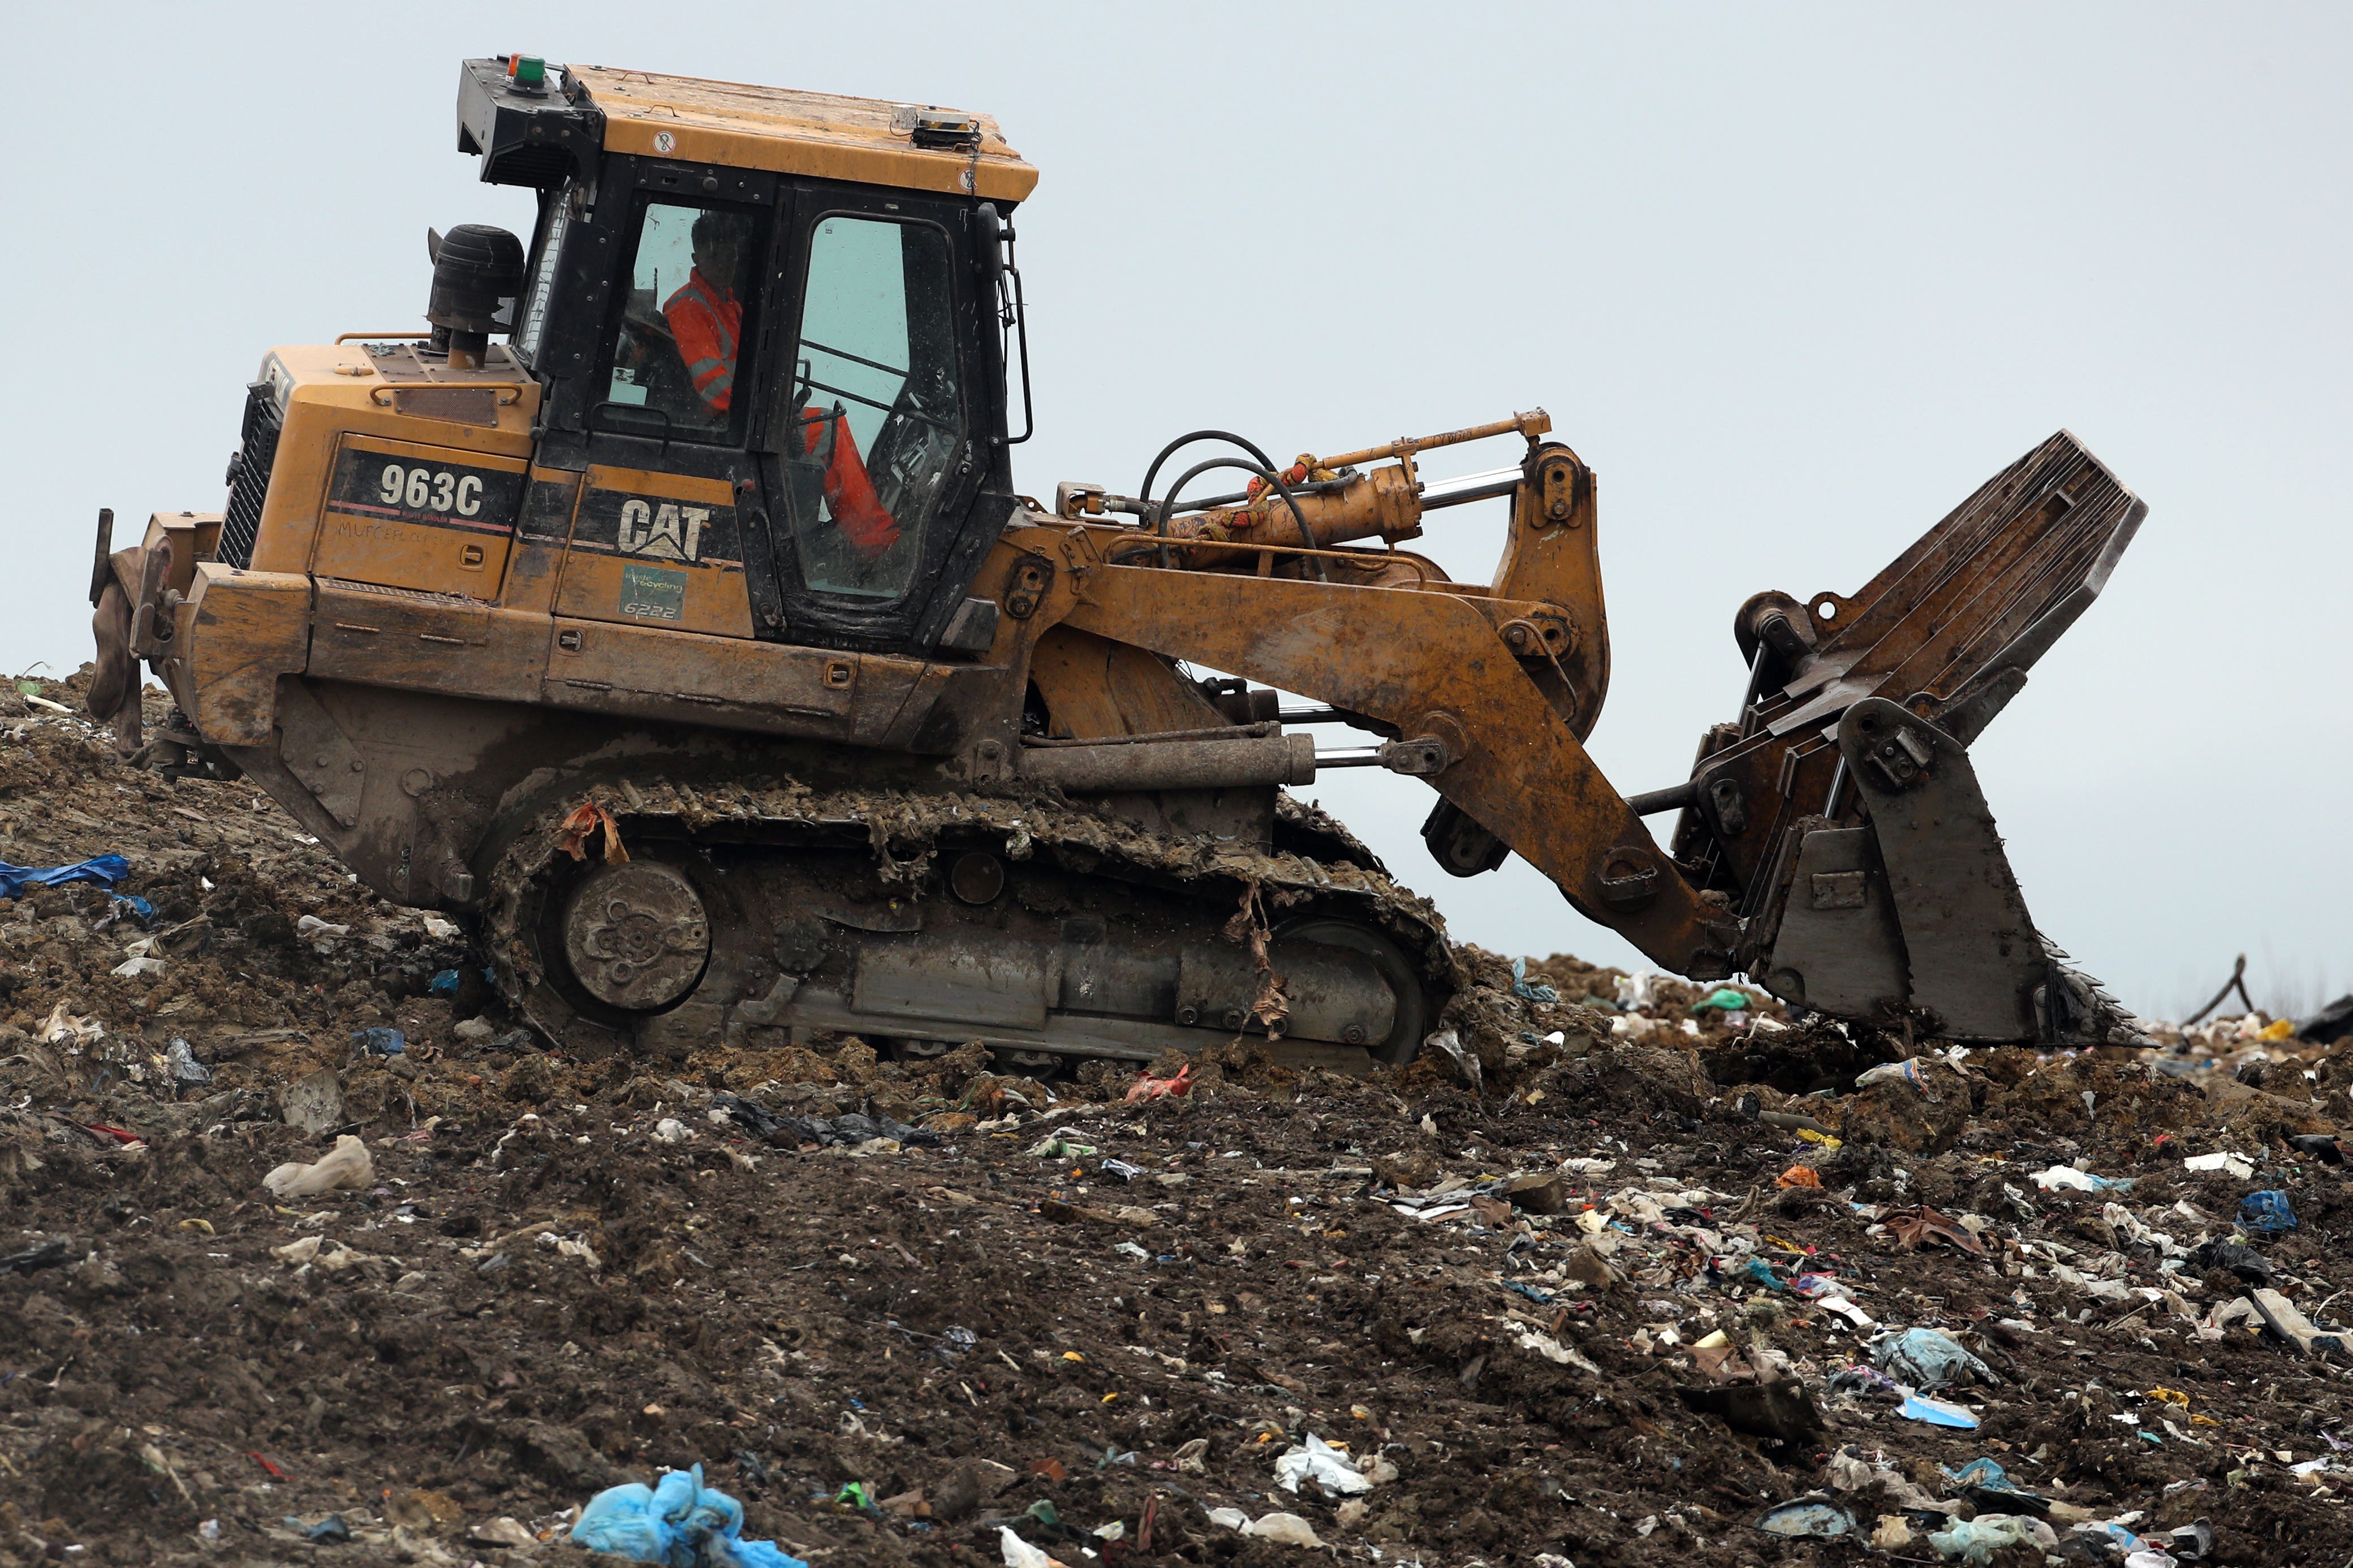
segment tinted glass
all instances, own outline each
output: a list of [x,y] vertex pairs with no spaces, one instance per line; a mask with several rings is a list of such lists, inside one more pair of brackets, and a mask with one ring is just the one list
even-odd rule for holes
[[964,426],[953,320],[949,245],[944,233],[929,226],[838,215],[819,220],[812,235],[792,385],[769,434],[790,480],[787,500],[804,581],[816,591],[870,598],[895,598],[908,588],[961,456]]
[[656,411],[668,416],[663,427],[675,436],[718,439],[734,428],[739,388],[748,385],[750,313],[757,278],[758,225],[753,215],[692,205],[656,202],[640,209],[632,239],[629,292],[611,352],[606,400]]

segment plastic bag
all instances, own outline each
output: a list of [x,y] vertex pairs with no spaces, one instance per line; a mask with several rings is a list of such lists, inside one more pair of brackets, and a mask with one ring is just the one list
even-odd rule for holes
[[2275,1233],[2296,1228],[2299,1222],[2290,1207],[2288,1194],[2284,1190],[2270,1189],[2251,1193],[2241,1200],[2239,1222],[2247,1230],[2264,1233]]
[[1971,1521],[1954,1521],[1947,1531],[1931,1533],[1927,1539],[1943,1557],[1978,1565],[1988,1564],[1996,1552],[2024,1542],[2048,1552],[2055,1552],[2059,1542],[2055,1532],[2042,1521],[2024,1516],[1983,1512]]
[[1522,957],[1514,959],[1512,965],[1514,994],[1520,998],[1544,1003],[1557,1003],[1560,994],[1555,987],[1543,982],[1530,983],[1526,980],[1527,960]]
[[1962,1380],[1963,1373],[1978,1382],[1994,1384],[2000,1381],[1988,1365],[1940,1331],[1915,1328],[1890,1331],[1874,1338],[1870,1348],[1874,1364],[1891,1376],[1917,1389],[1934,1391]]
[[589,1500],[569,1538],[592,1550],[613,1552],[637,1562],[668,1565],[671,1568],[808,1568],[768,1542],[741,1541],[742,1505],[725,1493],[702,1487],[702,1468],[698,1464],[689,1471],[666,1473],[656,1488],[636,1483],[608,1489]]
[[1370,1490],[1373,1483],[1361,1474],[1347,1456],[1311,1433],[1303,1446],[1295,1447],[1280,1456],[1275,1462],[1276,1479],[1287,1489],[1297,1493],[1302,1479],[1312,1478],[1334,1493],[1355,1494]]
[[273,1169],[263,1179],[263,1185],[274,1195],[281,1199],[306,1198],[345,1188],[364,1189],[375,1184],[372,1158],[362,1141],[354,1135],[341,1134],[327,1155],[313,1163],[288,1163]]

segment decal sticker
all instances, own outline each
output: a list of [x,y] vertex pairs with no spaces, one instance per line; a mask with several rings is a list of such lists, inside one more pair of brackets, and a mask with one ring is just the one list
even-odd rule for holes
[[720,500],[696,501],[592,487],[583,498],[572,546],[640,560],[729,570],[741,568],[741,556],[736,509]]
[[630,563],[624,565],[618,608],[623,615],[675,622],[681,617],[687,576],[683,571]]
[[653,139],[654,149],[657,153],[666,155],[671,153],[675,148],[675,138],[670,132],[665,130],[657,132]]
[[339,458],[327,510],[375,521],[505,533],[520,502],[524,482],[521,473],[346,447]]
[[624,502],[619,512],[617,545],[621,553],[692,563],[699,560],[703,533],[711,513],[711,508],[632,498]]

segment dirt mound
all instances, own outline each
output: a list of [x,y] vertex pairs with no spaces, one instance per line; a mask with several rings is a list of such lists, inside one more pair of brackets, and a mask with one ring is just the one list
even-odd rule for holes
[[[1823,1489],[1901,1560],[1930,1560],[1927,1532],[2011,1504],[1951,1478],[1984,1458],[2036,1497],[2058,1539],[2108,1522],[2154,1542],[2203,1517],[2222,1564],[2341,1561],[2348,1552],[2344,1237],[2353,1191],[2306,1133],[2331,1129],[2347,1085],[2326,1053],[2213,1035],[2198,1050],[2074,1058],[1910,1047],[1793,1019],[1772,1002],[1550,958],[1522,965],[1467,948],[1445,1047],[1368,1079],[1284,1068],[1246,1041],[1189,1061],[1190,1093],[1125,1103],[1133,1073],[1107,1065],[1041,1081],[969,1047],[927,1061],[888,1061],[854,1038],[653,1062],[552,1057],[494,1008],[458,934],[372,899],[250,790],[121,773],[82,725],[30,705],[0,720],[0,831],[18,865],[121,852],[154,914],[144,929],[98,889],[54,889],[0,909],[0,1562],[521,1563],[541,1557],[491,1531],[502,1517],[553,1542],[597,1489],[692,1464],[747,1505],[747,1530],[818,1564],[997,1563],[1004,1528],[1076,1566],[1305,1562],[1219,1520],[1295,1512],[1345,1560],[1468,1566],[1870,1562],[1871,1548],[1785,1541],[1758,1527],[1769,1506]],[[1974,1431],[1915,1420],[1884,1383],[1883,1334],[1941,1335],[1986,1371],[1921,1395],[1963,1410]],[[262,1178],[323,1155],[342,1134],[367,1151],[362,1184],[280,1200]],[[1290,1491],[1276,1467],[1314,1436],[1345,1464]],[[2236,1223],[2256,1190],[2284,1193],[2295,1229]],[[401,1030],[395,1056],[353,1033]]]

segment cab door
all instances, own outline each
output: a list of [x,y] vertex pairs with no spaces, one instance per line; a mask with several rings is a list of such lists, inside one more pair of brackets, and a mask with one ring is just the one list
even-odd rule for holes
[[763,316],[776,267],[775,177],[740,170],[712,171],[639,161],[619,268],[586,415],[586,459],[554,608],[558,618],[746,638],[778,622],[776,593],[765,568],[767,526],[761,503],[759,466],[745,439],[754,424]]
[[788,314],[780,312],[773,333],[784,355],[757,450],[787,640],[842,649],[923,653],[917,642],[957,599],[1002,520],[976,520],[992,405],[980,361],[968,208],[902,192],[877,193],[810,184],[793,192],[797,270]]

